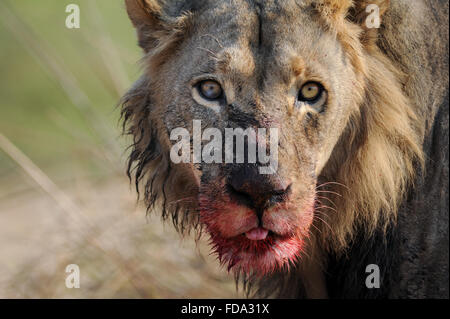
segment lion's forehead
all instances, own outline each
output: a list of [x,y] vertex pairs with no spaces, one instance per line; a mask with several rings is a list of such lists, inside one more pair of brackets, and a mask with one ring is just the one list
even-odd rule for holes
[[[219,3],[215,1],[204,8],[195,14],[196,27],[195,29],[201,33],[210,33],[232,42],[247,40],[253,45],[257,46],[264,47],[278,41],[287,40],[292,41],[296,34],[304,29],[310,28],[312,24],[319,25],[313,21],[317,20],[313,10],[307,7],[298,5],[294,5],[295,1],[262,1],[258,4],[251,0],[241,0],[239,1],[224,1]],[[301,25],[301,29],[296,27]]]
[[331,33],[327,33],[314,18],[314,14],[298,1],[268,1],[264,2],[235,0],[237,1],[224,1],[218,4],[207,6],[195,19],[196,26],[191,40],[197,53],[204,57],[199,63],[204,69],[206,65],[208,70],[238,77],[254,77],[263,72],[279,79],[289,80],[292,74],[299,66],[315,68],[317,64],[321,64],[323,68],[335,70],[342,54],[340,44]]

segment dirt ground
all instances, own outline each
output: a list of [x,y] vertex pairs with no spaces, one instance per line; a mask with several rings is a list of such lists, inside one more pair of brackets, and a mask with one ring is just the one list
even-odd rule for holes
[[[47,194],[35,187],[15,188],[14,192],[0,196],[0,298],[231,298],[242,297],[242,292],[237,290],[232,276],[219,266],[214,256],[210,256],[205,238],[196,245],[192,235],[182,240],[168,222],[165,226],[157,215],[145,217],[145,210],[136,203],[135,194],[125,178],[113,177],[94,182],[85,180],[68,183],[63,188],[63,192],[70,195],[80,210],[63,209]],[[65,284],[67,274],[65,270],[68,264],[77,264],[80,269],[80,288],[68,289]]]

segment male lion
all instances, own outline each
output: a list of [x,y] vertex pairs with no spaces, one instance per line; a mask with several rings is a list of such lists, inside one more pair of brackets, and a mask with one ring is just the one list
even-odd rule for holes
[[[219,260],[244,281],[247,292],[266,297],[349,298],[400,298],[448,297],[448,2],[433,0],[356,0],[197,0],[126,0],[126,7],[144,52],[145,73],[123,99],[123,116],[126,130],[134,139],[128,167],[128,176],[134,175],[138,192],[142,185],[148,207],[161,209],[163,218],[171,217],[177,229],[183,232],[192,228],[207,232]],[[185,128],[192,134],[194,120],[201,121],[202,129],[251,128],[278,128],[278,158],[276,174],[260,174],[261,163],[174,163],[169,156],[176,141],[170,137],[175,128]],[[381,18],[381,26],[377,29],[377,13]]]

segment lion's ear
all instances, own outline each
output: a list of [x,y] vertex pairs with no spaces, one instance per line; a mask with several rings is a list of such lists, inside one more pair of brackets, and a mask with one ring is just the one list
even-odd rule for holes
[[145,0],[125,0],[126,7],[129,17],[137,31],[139,46],[143,48],[145,53],[162,45],[170,44],[169,42],[187,26],[187,21],[189,16],[186,4],[190,1],[181,2],[179,1]]
[[318,12],[325,23],[330,27],[334,28],[338,24],[344,20],[348,12],[352,5],[352,0],[313,0],[311,3],[314,9]]
[[390,0],[355,0],[353,7],[349,11],[348,18],[354,23],[359,25],[363,30],[361,37],[361,41],[365,47],[370,47],[375,44],[378,38],[379,30],[382,25],[383,20],[383,16],[389,8],[390,4]]
[[126,7],[129,17],[137,31],[138,41],[139,45],[146,51],[152,46],[152,42],[156,40],[152,34],[160,29],[163,25],[162,8],[158,1],[152,0],[125,0]]
[[369,49],[375,44],[378,37],[378,31],[382,24],[383,15],[389,8],[390,0],[313,0],[313,5],[320,14],[323,20],[329,28],[334,29],[339,33],[344,33],[349,31],[350,29],[348,22],[358,25],[362,31],[358,31],[360,40],[363,46]]
[[367,27],[374,23],[375,18],[378,17],[381,21],[381,19],[384,14],[389,8],[390,4],[390,0],[357,0],[353,2],[353,12],[355,21],[358,22],[363,26]]

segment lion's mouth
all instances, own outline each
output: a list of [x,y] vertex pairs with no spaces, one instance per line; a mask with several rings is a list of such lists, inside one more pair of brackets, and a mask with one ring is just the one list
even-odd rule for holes
[[256,227],[244,233],[245,236],[250,240],[258,241],[265,240],[268,236],[270,231],[262,227]]
[[212,243],[215,251],[218,255],[219,261],[227,266],[228,270],[232,269],[237,272],[252,273],[259,275],[263,275],[289,265],[289,261],[294,261],[301,253],[303,246],[303,241],[299,238],[292,235],[280,235],[262,227],[257,227],[236,236],[226,238],[216,234],[211,234]]
[[217,255],[220,262],[230,270],[241,273],[264,275],[289,266],[296,262],[305,248],[305,240],[308,234],[308,227],[312,220],[313,200],[294,201],[292,196],[272,205],[261,206],[255,200],[244,202],[226,192],[226,185],[220,185],[215,192],[211,186],[203,188],[199,195],[200,213],[200,221],[206,228],[210,236],[210,242],[213,250]]
[[285,241],[290,239],[294,236],[288,235],[281,235],[274,232],[263,227],[256,227],[242,234],[230,239],[231,240],[237,242],[242,248],[247,247],[259,247],[256,251],[260,252],[264,250],[263,248],[270,249],[272,250],[281,244]]

